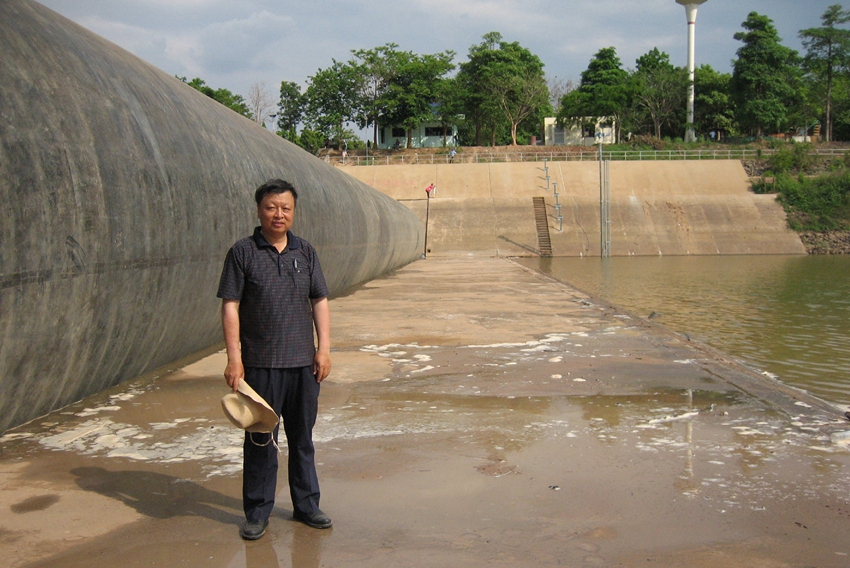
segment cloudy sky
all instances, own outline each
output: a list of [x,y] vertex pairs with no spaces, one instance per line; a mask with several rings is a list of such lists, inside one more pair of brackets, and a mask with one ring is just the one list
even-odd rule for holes
[[[371,48],[391,42],[419,54],[454,50],[456,63],[464,61],[470,46],[479,43],[482,34],[498,30],[507,41],[517,41],[542,58],[547,74],[577,81],[594,53],[603,47],[615,46],[625,67],[633,68],[637,57],[655,47],[670,54],[672,63],[684,66],[687,61],[687,27],[684,7],[670,0],[254,0],[41,0],[41,3],[119,45],[170,74],[204,79],[208,85],[245,95],[251,85],[261,80],[275,97],[281,80],[303,82],[318,69],[329,66],[333,59],[348,60],[352,49]],[[798,30],[820,25],[820,17],[828,6],[841,0],[710,0],[698,9],[696,41],[697,65],[705,63],[728,73],[740,43],[732,39],[751,10],[772,18],[785,45],[802,51]]]

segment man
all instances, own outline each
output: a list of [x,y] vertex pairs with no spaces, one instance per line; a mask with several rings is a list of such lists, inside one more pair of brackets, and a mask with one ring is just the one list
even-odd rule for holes
[[[217,295],[222,299],[222,323],[228,362],[223,376],[235,393],[243,379],[281,416],[288,446],[288,476],[294,519],[316,528],[330,528],[333,522],[319,509],[320,492],[315,467],[312,431],[317,415],[320,384],[330,373],[330,321],[327,286],[314,247],[291,232],[298,195],[292,184],[282,180],[269,180],[255,191],[259,224],[252,236],[239,240],[227,253]],[[272,434],[246,433],[244,443],[243,504],[246,520],[240,532],[243,539],[256,540],[264,535],[275,500],[278,464],[277,427]],[[317,348],[313,340],[314,326],[318,342]]]

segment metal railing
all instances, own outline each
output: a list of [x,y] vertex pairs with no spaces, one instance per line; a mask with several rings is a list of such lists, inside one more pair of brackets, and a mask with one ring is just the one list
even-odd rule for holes
[[[337,156],[327,156],[322,159],[330,163],[356,166],[377,165],[404,165],[466,163],[500,163],[521,162],[598,161],[598,150],[594,148],[584,150],[540,152],[469,152],[459,153],[452,158],[447,154],[427,154],[371,156],[349,156],[344,159]],[[731,160],[751,160],[770,156],[778,151],[774,149],[741,149],[658,150],[648,150],[604,151],[604,159],[618,161]],[[827,148],[810,150],[809,155],[835,157],[844,157],[850,149]]]

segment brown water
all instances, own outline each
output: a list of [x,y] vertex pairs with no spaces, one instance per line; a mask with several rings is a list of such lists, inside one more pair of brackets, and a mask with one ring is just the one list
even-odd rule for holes
[[644,317],[736,356],[752,366],[775,375],[786,383],[806,390],[826,400],[843,406],[850,405],[850,256],[735,256],[693,257],[648,257],[517,259],[522,263]]

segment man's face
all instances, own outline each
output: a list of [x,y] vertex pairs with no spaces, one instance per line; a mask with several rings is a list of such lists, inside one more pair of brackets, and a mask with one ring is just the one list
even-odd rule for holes
[[266,236],[274,239],[283,237],[291,227],[294,219],[295,201],[292,193],[287,191],[279,194],[269,194],[265,196],[258,207],[258,218],[261,224],[261,230]]

